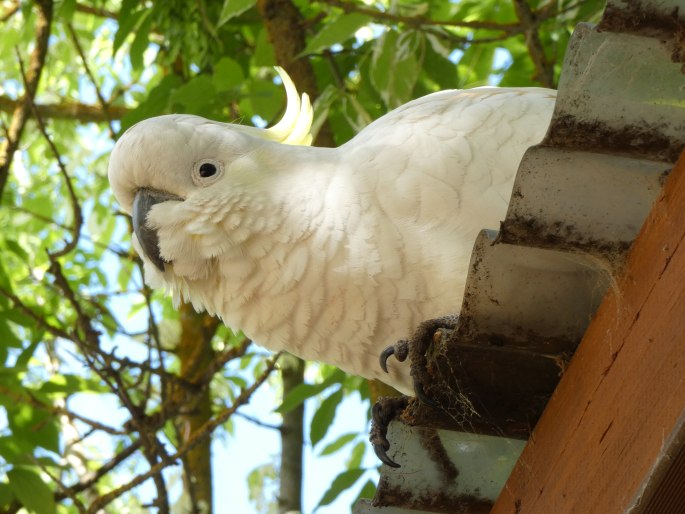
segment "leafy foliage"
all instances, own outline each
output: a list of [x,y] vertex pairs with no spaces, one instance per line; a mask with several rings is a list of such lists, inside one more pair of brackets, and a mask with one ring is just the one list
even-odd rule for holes
[[[256,0],[140,2],[133,0],[91,2],[34,0],[0,3],[0,120],[5,128],[19,121],[16,106],[25,105],[28,118],[17,152],[4,158],[9,175],[0,198],[0,351],[0,503],[7,512],[93,512],[101,507],[144,511],[142,496],[151,494],[159,511],[167,512],[173,502],[166,487],[175,471],[161,471],[190,452],[184,406],[209,397],[209,419],[193,434],[232,433],[232,413],[249,399],[252,389],[268,377],[272,365],[239,334],[215,325],[207,338],[209,360],[188,387],[187,363],[178,351],[187,329],[166,297],[143,286],[140,261],[131,250],[128,219],[120,214],[106,183],[107,156],[117,134],[141,119],[169,112],[186,112],[221,120],[247,123],[274,120],[285,107],[282,89],[271,80],[275,63],[285,34],[270,32]],[[482,85],[539,85],[548,75],[556,83],[571,30],[580,21],[595,21],[604,2],[563,0],[380,1],[373,4],[359,0],[294,1],[303,22],[289,31],[301,31],[306,42],[298,57],[311,63],[316,96],[317,128],[325,121],[336,145],[345,142],[370,121],[410,99],[441,89]],[[332,440],[327,436],[340,404],[356,393],[368,402],[368,389],[361,379],[321,365],[316,383],[301,384],[285,397],[277,411],[285,413],[305,401],[315,409],[307,434],[322,456],[347,455],[347,464],[320,499],[319,506],[334,505],[344,491],[356,487],[364,497],[373,494],[375,469],[364,467],[365,434],[347,433]],[[51,36],[34,103],[45,130],[37,122],[30,100],[24,100],[26,73],[35,57],[26,50],[35,47],[36,28],[46,17]],[[94,420],[83,407],[88,397],[109,408],[111,417]],[[254,498],[264,477],[275,477],[275,469],[261,466],[249,479]],[[516,14],[523,4],[537,15],[534,27],[520,23]],[[535,49],[525,34],[537,33],[541,46]],[[153,493],[133,486],[150,479]],[[258,506],[265,512],[274,508],[267,500]],[[2,131],[0,148],[7,146],[7,130]],[[70,242],[75,246],[65,255],[58,255]]]

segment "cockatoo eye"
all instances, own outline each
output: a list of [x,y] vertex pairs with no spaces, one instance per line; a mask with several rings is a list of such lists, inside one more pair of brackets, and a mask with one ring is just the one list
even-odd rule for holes
[[217,180],[223,171],[223,163],[212,159],[203,159],[196,162],[193,166],[193,170],[192,177],[195,184],[202,187],[207,186]]
[[199,168],[199,173],[201,177],[205,178],[209,177],[213,175],[217,172],[217,169],[215,165],[211,163],[203,163]]

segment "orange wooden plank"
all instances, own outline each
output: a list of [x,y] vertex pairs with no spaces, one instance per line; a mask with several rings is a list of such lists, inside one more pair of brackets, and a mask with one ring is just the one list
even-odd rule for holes
[[538,424],[491,514],[555,513],[621,513],[631,505],[669,436],[685,409],[685,158],[681,157],[631,249],[624,273],[604,300]]

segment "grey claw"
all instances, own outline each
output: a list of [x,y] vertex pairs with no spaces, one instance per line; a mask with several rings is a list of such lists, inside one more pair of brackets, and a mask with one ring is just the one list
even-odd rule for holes
[[386,452],[389,447],[389,442],[386,447],[380,444],[373,444],[373,448],[376,455],[380,461],[389,466],[393,468],[400,468],[401,466],[395,462],[388,456]]
[[401,467],[387,455],[387,451],[390,447],[390,443],[387,438],[387,432],[389,424],[396,416],[400,412],[407,406],[408,398],[403,396],[398,397],[387,397],[379,399],[372,407],[372,413],[371,417],[372,423],[369,439],[378,458],[385,464],[393,468]]
[[396,344],[386,347],[381,353],[379,359],[380,367],[388,374],[387,360],[390,356],[394,356],[399,362],[404,362],[408,356],[409,352],[409,342],[406,340],[399,340]]
[[387,366],[387,359],[391,356],[395,354],[395,350],[394,345],[392,345],[385,348],[381,353],[379,359],[380,366],[385,373],[389,373]]

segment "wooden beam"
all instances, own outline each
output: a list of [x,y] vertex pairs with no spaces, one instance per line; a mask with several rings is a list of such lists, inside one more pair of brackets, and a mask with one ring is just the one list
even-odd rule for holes
[[[683,441],[677,433],[684,423],[685,414],[685,158],[684,153],[673,170],[631,250],[623,273],[606,296],[544,412],[491,514],[562,513],[622,513],[637,504],[649,480],[679,448],[673,442]],[[683,487],[677,487],[678,494],[683,495]]]

